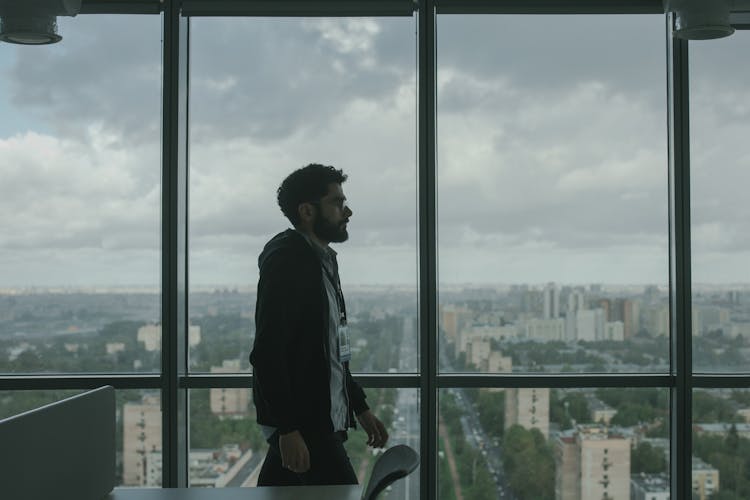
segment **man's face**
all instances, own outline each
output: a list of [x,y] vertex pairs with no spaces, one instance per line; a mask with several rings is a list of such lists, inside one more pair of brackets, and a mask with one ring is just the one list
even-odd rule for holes
[[346,204],[346,199],[340,184],[332,183],[329,186],[328,193],[316,203],[318,210],[314,220],[313,229],[316,236],[320,239],[327,242],[343,242],[348,239],[347,224],[352,214],[352,212]]

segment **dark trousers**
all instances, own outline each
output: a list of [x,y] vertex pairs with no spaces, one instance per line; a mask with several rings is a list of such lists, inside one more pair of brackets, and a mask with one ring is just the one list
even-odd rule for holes
[[283,467],[279,447],[278,433],[276,431],[269,439],[269,448],[259,475],[258,486],[328,485],[341,484],[358,484],[357,478],[343,444],[348,439],[344,431],[322,436],[303,434],[310,456],[310,468],[307,472],[298,474]]

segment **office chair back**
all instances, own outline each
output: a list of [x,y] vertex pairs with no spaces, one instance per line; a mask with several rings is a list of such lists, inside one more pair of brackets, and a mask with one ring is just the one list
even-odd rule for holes
[[415,470],[419,464],[420,460],[418,453],[407,445],[395,445],[387,450],[379,457],[374,466],[368,484],[363,493],[362,500],[374,500],[384,489],[397,480],[406,476]]

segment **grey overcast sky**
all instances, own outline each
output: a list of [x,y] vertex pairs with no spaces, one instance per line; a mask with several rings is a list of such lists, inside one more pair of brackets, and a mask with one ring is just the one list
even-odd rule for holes
[[[442,283],[668,283],[665,19],[659,16],[446,16],[438,18],[438,184],[439,278]],[[350,174],[344,188],[354,211],[349,242],[336,246],[346,284],[417,284],[416,28],[414,19],[275,19],[197,18],[191,20],[190,103],[190,283],[253,286],[257,278],[256,257],[266,240],[289,225],[275,205],[275,189],[290,171],[311,162],[331,164]],[[158,285],[160,278],[160,195],[161,21],[159,16],[83,16],[59,19],[63,43],[40,48],[0,44],[0,287],[118,285]],[[750,183],[750,66],[743,63],[750,48],[750,33],[738,32],[726,40],[691,43],[691,108],[694,281],[704,283],[750,283],[750,210],[745,189]]]

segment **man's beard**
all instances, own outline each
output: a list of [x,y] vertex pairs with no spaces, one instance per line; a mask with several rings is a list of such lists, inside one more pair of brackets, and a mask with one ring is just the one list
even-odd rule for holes
[[330,242],[345,242],[348,238],[348,233],[343,223],[339,225],[332,224],[327,220],[319,215],[315,219],[313,227],[314,234],[323,241]]

